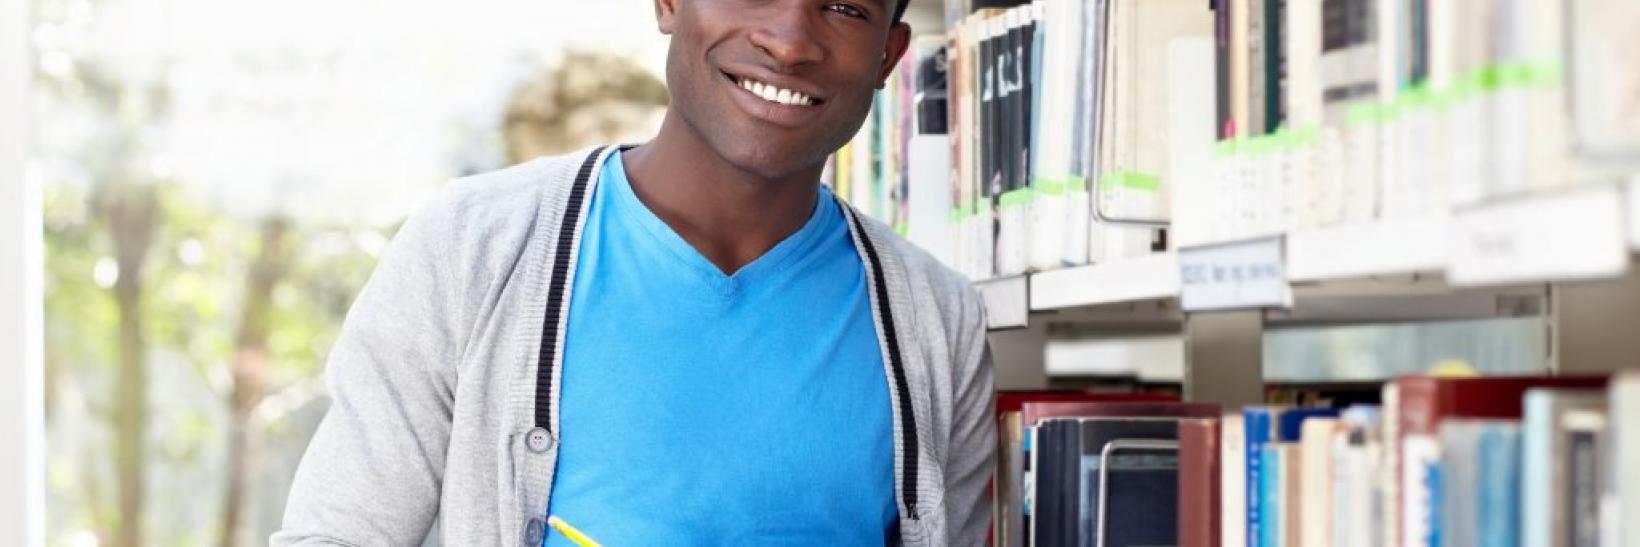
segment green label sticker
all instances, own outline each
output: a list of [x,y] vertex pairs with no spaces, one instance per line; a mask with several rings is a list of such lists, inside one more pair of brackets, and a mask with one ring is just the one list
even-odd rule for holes
[[1067,192],[1086,192],[1088,188],[1087,179],[1081,176],[1072,176],[1065,179],[1065,184]]
[[1028,205],[1035,199],[1035,193],[1031,188],[1027,187],[1006,192],[1001,195],[999,201],[999,207],[1003,209],[1007,209],[1020,207]]
[[1108,189],[1118,188],[1146,192],[1155,192],[1160,189],[1161,181],[1157,175],[1128,171],[1119,171],[1108,174],[1101,178],[1101,188]]
[[1054,196],[1061,195],[1065,192],[1066,184],[1064,179],[1050,178],[1039,178],[1033,182],[1032,187],[1040,194],[1046,196]]

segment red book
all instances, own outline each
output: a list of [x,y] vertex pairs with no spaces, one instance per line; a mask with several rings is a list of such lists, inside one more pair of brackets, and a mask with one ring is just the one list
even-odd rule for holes
[[1004,391],[997,394],[995,413],[999,417],[1008,412],[1021,410],[1023,405],[1028,402],[1175,402],[1179,400],[1176,396],[1165,394],[1139,393],[1090,393],[1071,391]]
[[1400,510],[1399,529],[1395,532],[1402,545],[1425,546],[1432,540],[1434,504],[1427,480],[1440,459],[1438,430],[1442,421],[1449,418],[1484,419],[1520,419],[1523,412],[1523,396],[1528,389],[1539,387],[1554,388],[1603,388],[1607,382],[1607,377],[1501,377],[1455,378],[1420,376],[1405,376],[1394,381],[1397,394],[1395,426],[1397,430],[1394,434],[1399,454],[1391,454]]
[[1022,409],[1022,423],[1027,427],[1037,424],[1041,419],[1060,417],[1166,417],[1189,418],[1216,418],[1221,414],[1219,405],[1206,403],[1158,402],[1027,402]]
[[1178,494],[1178,547],[1219,547],[1220,507],[1219,420],[1215,418],[1192,418],[1180,420],[1178,427],[1179,457]]
[[1399,394],[1398,419],[1401,436],[1421,434],[1432,435],[1437,433],[1441,420],[1448,418],[1495,419],[1519,419],[1523,413],[1523,397],[1526,390],[1536,387],[1561,388],[1603,388],[1607,383],[1607,377],[1508,377],[1446,378],[1423,376],[1405,376],[1395,380]]

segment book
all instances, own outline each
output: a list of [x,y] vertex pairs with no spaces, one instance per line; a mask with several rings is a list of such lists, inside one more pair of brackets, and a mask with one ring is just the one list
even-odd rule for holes
[[1605,393],[1600,390],[1531,389],[1525,393],[1523,404],[1522,498],[1525,504],[1524,514],[1542,516],[1523,520],[1521,534],[1523,547],[1566,547],[1571,544],[1573,519],[1579,518],[1573,508],[1569,494],[1572,440],[1564,423],[1565,414],[1578,410],[1603,412],[1606,406]]
[[1436,501],[1440,507],[1439,516],[1431,520],[1430,540],[1434,545],[1455,546],[1519,545],[1521,453],[1520,423],[1515,420],[1460,419],[1443,420],[1439,432],[1441,459],[1438,472],[1431,473],[1432,481],[1438,481]]
[[1259,484],[1261,503],[1259,526],[1262,544],[1273,547],[1295,547],[1299,544],[1298,530],[1301,501],[1299,497],[1298,472],[1300,447],[1290,441],[1266,444],[1261,450]]
[[[1562,497],[1569,507],[1566,534],[1568,544],[1577,547],[1597,547],[1602,544],[1600,516],[1602,501],[1602,461],[1608,458],[1605,448],[1609,419],[1604,409],[1573,409],[1561,416],[1561,425],[1566,428],[1568,440],[1566,454],[1566,480],[1561,486],[1565,491]],[[1534,514],[1532,520],[1541,520]]]
[[1231,69],[1231,50],[1232,0],[1213,0],[1214,18],[1214,43],[1216,134],[1218,140],[1234,138],[1234,131],[1231,84],[1233,77]]
[[1086,416],[1136,417],[1206,418],[1216,417],[1220,411],[1217,405],[1202,403],[1187,403],[1145,400],[1158,397],[1153,395],[1132,395],[1140,400],[1058,401],[1027,402],[1022,405],[1023,422],[1028,426],[1048,418]]
[[1332,500],[1331,537],[1325,541],[1336,547],[1366,547],[1382,545],[1381,509],[1378,503],[1381,496],[1378,479],[1383,453],[1381,442],[1381,407],[1372,405],[1354,405],[1342,412],[1333,433],[1331,453]]
[[1390,545],[1401,545],[1401,514],[1400,510],[1401,498],[1400,478],[1401,446],[1400,402],[1401,398],[1399,386],[1396,382],[1388,382],[1382,388],[1379,423],[1380,429],[1379,439],[1382,445],[1381,459],[1376,480],[1379,496],[1376,500],[1380,519],[1379,539]]
[[[1177,544],[1178,522],[1178,419],[1147,417],[1101,417],[1080,419],[1079,480],[1068,488],[1067,498],[1079,500],[1074,536],[1079,546],[1134,547]],[[1163,443],[1125,444],[1132,441],[1168,441]],[[1069,543],[1047,543],[1044,545],[1065,545]]]
[[1022,547],[1024,543],[1024,512],[1013,510],[1024,504],[1025,450],[1025,429],[1023,425],[1021,412],[1014,410],[1002,414],[999,420],[997,468],[993,477],[992,544],[998,547]]
[[[1286,57],[1287,52],[1285,42],[1287,33],[1285,12],[1287,8],[1287,0],[1261,0],[1263,13],[1261,21],[1264,35],[1263,46],[1264,59],[1263,64],[1263,89],[1265,97],[1263,109],[1265,119],[1261,132],[1265,134],[1274,134],[1285,122],[1285,87],[1287,82]],[[1317,0],[1301,0],[1298,4],[1307,1],[1314,6]]]
[[1298,489],[1303,503],[1298,505],[1297,531],[1299,540],[1296,544],[1306,547],[1330,547],[1333,539],[1332,521],[1333,517],[1334,487],[1333,483],[1335,434],[1342,430],[1339,419],[1324,417],[1317,417],[1302,422],[1299,440]]
[[1611,420],[1611,446],[1605,483],[1609,485],[1609,490],[1602,504],[1602,544],[1620,547],[1640,547],[1640,467],[1630,462],[1640,461],[1640,374],[1630,372],[1615,380],[1611,385],[1608,396]]
[[1280,409],[1272,407],[1247,407],[1243,413],[1246,490],[1245,503],[1246,513],[1244,517],[1246,536],[1246,546],[1251,547],[1263,547],[1266,539],[1266,532],[1263,527],[1263,499],[1268,492],[1261,474],[1267,469],[1261,459],[1266,454],[1265,446],[1276,441],[1276,416]]
[[1229,55],[1228,64],[1230,77],[1229,102],[1231,107],[1230,126],[1228,133],[1231,138],[1238,138],[1251,135],[1254,124],[1251,118],[1251,107],[1250,86],[1253,80],[1249,39],[1250,28],[1249,21],[1252,10],[1252,0],[1226,0],[1229,10]]
[[1442,420],[1458,418],[1483,419],[1519,419],[1522,414],[1523,397],[1527,389],[1538,387],[1585,388],[1605,386],[1606,379],[1596,377],[1538,377],[1446,378],[1426,376],[1405,376],[1394,381],[1398,394],[1397,408],[1399,456],[1398,472],[1400,520],[1399,541],[1407,546],[1434,546],[1439,529],[1435,527],[1439,509],[1430,485],[1439,481],[1429,472],[1439,469],[1440,456],[1439,425]]
[[1640,24],[1640,5],[1626,0],[1579,0],[1566,3],[1568,23],[1567,73],[1575,149],[1586,157],[1621,165],[1631,165],[1640,160],[1640,71],[1632,70],[1640,61],[1640,43],[1636,42],[1633,30]]
[[1166,402],[1167,397],[1149,394],[1042,394],[1043,400],[1031,400],[1029,393],[1009,393],[999,400],[999,407],[1010,407],[1017,403],[1025,438],[1022,442],[1022,476],[1021,530],[1025,532],[1026,542],[1033,545],[1069,545],[1055,542],[1075,541],[1080,530],[1082,501],[1078,480],[1081,474],[1080,429],[1064,425],[1088,417],[1147,419],[1212,418],[1220,413],[1219,407],[1210,404]]
[[1240,413],[1225,413],[1220,419],[1221,456],[1220,461],[1220,492],[1221,496],[1219,521],[1220,529],[1218,536],[1223,547],[1244,547],[1246,543],[1246,502],[1247,498],[1245,433],[1243,425],[1245,417]]
[[1178,526],[1177,537],[1179,547],[1219,547],[1221,484],[1220,459],[1220,422],[1218,418],[1180,419],[1178,423]]
[[1293,408],[1264,406],[1245,408],[1243,414],[1243,421],[1246,457],[1246,530],[1247,544],[1251,546],[1260,545],[1271,538],[1281,536],[1277,530],[1265,530],[1262,523],[1276,516],[1265,513],[1272,510],[1264,507],[1264,497],[1269,491],[1261,474],[1265,468],[1261,459],[1265,453],[1264,446],[1275,443],[1299,441],[1300,427],[1309,418],[1336,416],[1337,409],[1313,408]]
[[1247,14],[1245,21],[1246,44],[1248,61],[1248,124],[1243,135],[1248,136],[1263,135],[1267,133],[1267,67],[1266,45],[1265,20],[1267,13],[1264,7],[1265,0],[1246,0]]

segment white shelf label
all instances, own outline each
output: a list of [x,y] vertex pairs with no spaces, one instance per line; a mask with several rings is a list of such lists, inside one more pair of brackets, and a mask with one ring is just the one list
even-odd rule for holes
[[1028,326],[1028,277],[1022,275],[977,282],[975,286],[984,301],[986,308],[987,328],[992,329],[1023,328]]
[[1181,307],[1187,312],[1292,306],[1292,293],[1285,271],[1284,238],[1276,236],[1247,241],[1184,249],[1179,252],[1181,291]]
[[1599,278],[1621,275],[1627,265],[1629,239],[1624,221],[1622,187],[1615,185],[1602,185],[1597,187],[1547,195],[1526,197],[1515,201],[1481,207],[1457,214],[1453,235],[1452,261],[1448,269],[1448,281],[1455,286],[1491,285]]

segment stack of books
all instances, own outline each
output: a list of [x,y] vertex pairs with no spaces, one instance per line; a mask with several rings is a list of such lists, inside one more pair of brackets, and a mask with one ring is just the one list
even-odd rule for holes
[[1030,402],[1000,418],[1003,446],[997,472],[995,546],[1138,545],[1293,547],[1619,546],[1640,546],[1640,456],[1640,373],[1609,380],[1601,377],[1450,378],[1408,375],[1382,385],[1381,403],[1331,407],[1258,406],[1221,414],[1215,406],[1172,402]]

